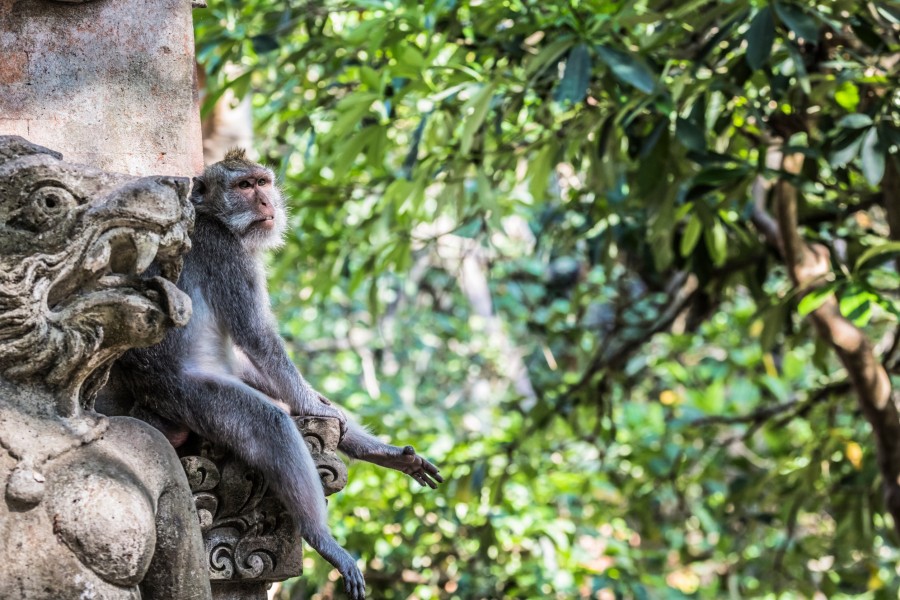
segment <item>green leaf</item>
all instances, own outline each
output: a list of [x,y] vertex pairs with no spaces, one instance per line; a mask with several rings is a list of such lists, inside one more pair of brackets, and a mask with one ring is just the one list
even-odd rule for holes
[[780,20],[800,38],[813,43],[817,42],[819,35],[819,23],[815,18],[809,15],[799,6],[792,4],[784,4],[777,1],[774,5],[775,11]]
[[844,81],[838,88],[835,93],[835,101],[843,108],[850,112],[855,112],[859,104],[860,100],[859,90],[855,84],[849,81]]
[[262,34],[251,37],[251,43],[254,51],[258,54],[268,53],[280,49],[280,44],[276,37],[268,34]]
[[873,124],[872,118],[866,114],[856,113],[846,115],[838,121],[838,126],[845,129],[859,129],[868,127]]
[[684,118],[679,117],[676,122],[676,137],[679,142],[688,149],[696,152],[703,153],[707,150],[707,144],[704,129],[694,122]]
[[656,211],[650,219],[650,226],[647,234],[647,238],[656,268],[662,270],[668,267],[674,259],[674,254],[672,241],[673,235],[672,225],[675,221],[674,214],[675,212],[673,198],[666,198],[656,207]]
[[882,308],[886,312],[894,316],[895,318],[900,319],[900,308],[896,302],[889,298],[881,296],[880,295],[875,303]]
[[854,267],[854,272],[859,271],[862,266],[867,262],[879,256],[890,253],[900,252],[900,242],[887,242],[867,249],[857,260]]
[[798,304],[798,313],[802,316],[806,316],[823,305],[832,295],[836,284],[830,283],[814,289],[805,295]]
[[525,72],[525,77],[530,78],[538,74],[553,63],[554,59],[558,59],[567,50],[575,43],[572,38],[565,38],[558,39],[544,47],[532,58],[528,61]]
[[460,138],[460,153],[467,154],[471,149],[476,131],[478,131],[485,119],[489,110],[494,91],[494,84],[489,84],[483,86],[464,107],[464,109],[472,107],[473,111],[466,118]]
[[228,89],[232,89],[239,99],[243,96],[237,93],[241,90],[246,90],[249,85],[253,71],[250,70],[232,80],[227,82],[220,88],[205,98],[201,110],[201,117],[206,117],[214,107],[216,103]]
[[704,237],[706,244],[708,250],[715,266],[722,266],[725,262],[727,258],[727,234],[721,221],[716,218],[711,226],[707,227],[704,231]]
[[381,128],[377,126],[363,128],[359,133],[352,133],[343,138],[340,143],[336,145],[334,154],[331,163],[334,170],[339,173],[347,172],[352,166],[358,154],[366,149],[369,145],[381,132]]
[[853,160],[858,154],[862,143],[863,137],[861,133],[855,132],[847,136],[843,137],[835,142],[835,145],[829,153],[828,160],[832,167],[837,168],[845,166]]
[[795,69],[795,75],[804,93],[808,95],[811,93],[811,86],[803,55],[801,53],[798,47],[793,43],[786,44],[791,56],[791,59]]
[[706,168],[696,175],[692,180],[692,184],[696,186],[699,185],[720,187],[730,182],[741,179],[746,176],[750,169],[747,165],[740,165],[736,167],[712,167]]
[[396,57],[399,64],[412,70],[423,70],[427,65],[426,60],[422,53],[416,48],[409,44],[404,44]]
[[535,201],[540,201],[544,199],[548,185],[548,178],[555,164],[556,146],[551,143],[547,143],[538,153],[534,160],[530,162],[529,168],[530,176],[528,186],[529,192]]
[[651,93],[656,86],[656,77],[648,67],[635,55],[605,46],[598,46],[596,49],[601,59],[608,65],[615,76],[622,81],[645,93]]
[[862,171],[864,176],[870,185],[874,186],[881,182],[885,171],[885,150],[882,143],[880,143],[876,129],[872,126],[863,137],[861,151]]
[[565,63],[564,73],[554,93],[554,98],[557,102],[574,104],[583,100],[586,96],[591,74],[591,58],[587,46],[583,44],[579,44],[571,49]]
[[765,63],[770,55],[775,36],[775,26],[771,8],[767,6],[759,11],[753,19],[746,35],[748,46],[746,54],[746,61],[752,70],[757,70]]
[[858,326],[863,326],[867,324],[871,317],[872,313],[872,300],[877,298],[874,294],[857,286],[850,286],[841,296],[839,302],[839,306],[841,314],[852,321]]
[[681,256],[685,257],[689,255],[696,245],[703,230],[702,223],[698,215],[695,212],[691,217],[686,226],[681,239],[680,248]]
[[332,138],[341,138],[354,129],[369,111],[372,103],[372,98],[367,98],[365,101],[348,103],[346,108],[335,121],[328,132],[328,136]]
[[364,84],[372,91],[381,91],[381,80],[380,73],[371,67],[365,65],[360,67],[360,81]]
[[766,313],[764,319],[762,332],[761,332],[759,341],[762,351],[768,351],[774,347],[779,333],[783,330],[785,321],[785,304],[775,304]]

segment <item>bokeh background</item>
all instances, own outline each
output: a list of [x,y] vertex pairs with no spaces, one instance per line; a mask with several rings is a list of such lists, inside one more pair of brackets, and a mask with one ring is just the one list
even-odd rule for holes
[[[862,412],[853,376],[810,322],[810,315],[833,297],[892,378],[898,371],[898,228],[890,225],[900,203],[897,145],[900,141],[900,6],[894,2],[833,1],[391,0],[215,0],[195,14],[207,158],[214,161],[232,144],[248,145],[278,172],[292,209],[287,244],[269,261],[272,299],[295,362],[313,384],[396,444],[410,443],[440,466],[447,481],[437,492],[366,464],[351,464],[349,486],[330,501],[330,520],[338,540],[360,558],[374,599],[617,598],[898,598],[898,532],[884,502],[876,436]],[[798,290],[757,217],[771,207],[774,181],[786,181],[798,192],[797,232],[828,249],[829,273],[810,293]],[[271,590],[281,600],[343,597],[337,574],[308,550],[305,576]],[[804,156],[802,172],[786,173],[766,160],[767,149],[782,145]]]

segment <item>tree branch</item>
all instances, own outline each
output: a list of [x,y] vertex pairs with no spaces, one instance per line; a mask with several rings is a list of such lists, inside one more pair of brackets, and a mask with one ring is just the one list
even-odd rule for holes
[[[862,331],[842,315],[836,299],[832,296],[809,315],[820,337],[832,346],[849,375],[860,408],[872,427],[875,438],[879,465],[882,474],[887,509],[893,517],[895,529],[900,535],[900,412],[891,397],[891,384],[887,372],[875,355],[873,345]],[[821,245],[807,242],[800,235],[797,216],[797,191],[789,177],[800,175],[804,155],[797,153],[783,154],[777,142],[769,148],[767,159],[780,158],[782,175],[776,182],[773,196],[777,231],[773,231],[773,219],[765,210],[765,197],[758,192],[765,189],[764,183],[754,190],[756,194],[753,221],[768,241],[779,249],[790,277],[803,296],[822,285],[831,272],[828,249]]]

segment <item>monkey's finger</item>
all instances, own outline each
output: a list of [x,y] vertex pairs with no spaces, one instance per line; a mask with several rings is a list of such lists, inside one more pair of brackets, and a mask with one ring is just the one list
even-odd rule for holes
[[429,485],[426,480],[424,476],[421,472],[414,472],[409,474],[415,481],[424,487],[425,486]]
[[422,471],[417,471],[416,474],[421,481],[424,481],[426,485],[432,489],[437,489],[437,484],[433,478],[433,475],[426,473]]
[[436,475],[439,473],[439,469],[433,464],[423,458],[423,467],[429,474]]

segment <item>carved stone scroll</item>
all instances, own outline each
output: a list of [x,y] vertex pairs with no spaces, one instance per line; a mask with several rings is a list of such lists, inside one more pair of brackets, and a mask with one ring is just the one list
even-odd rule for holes
[[[203,535],[210,579],[213,585],[213,595],[217,600],[265,598],[266,583],[284,580],[302,574],[302,540],[300,531],[292,516],[270,490],[264,478],[228,452],[204,440],[195,440],[180,449],[182,462],[193,494]],[[343,489],[347,482],[347,467],[336,453],[340,437],[340,426],[336,420],[316,417],[297,417],[296,421],[318,469],[326,496]]]

